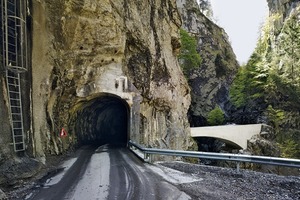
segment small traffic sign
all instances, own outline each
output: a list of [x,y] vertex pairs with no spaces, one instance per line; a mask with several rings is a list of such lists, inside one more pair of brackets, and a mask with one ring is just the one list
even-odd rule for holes
[[65,129],[63,128],[62,128],[60,133],[60,137],[66,137],[67,135],[67,133]]

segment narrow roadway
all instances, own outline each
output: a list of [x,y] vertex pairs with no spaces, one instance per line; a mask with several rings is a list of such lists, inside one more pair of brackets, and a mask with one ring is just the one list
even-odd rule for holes
[[189,196],[179,190],[173,185],[167,182],[160,176],[152,171],[148,164],[144,163],[140,160],[127,149],[107,146],[102,146],[98,148],[90,146],[85,146],[78,150],[75,158],[66,161],[63,165],[64,170],[55,176],[48,178],[41,188],[27,195],[26,199],[39,200],[95,200],[102,200],[106,199],[111,200],[151,200],[160,199],[165,200],[172,199],[189,199]]

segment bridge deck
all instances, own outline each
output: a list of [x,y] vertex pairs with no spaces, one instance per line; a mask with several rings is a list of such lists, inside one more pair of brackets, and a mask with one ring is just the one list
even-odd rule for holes
[[191,136],[194,137],[210,137],[219,139],[224,141],[228,141],[229,143],[233,143],[244,149],[248,148],[247,147],[247,142],[251,137],[255,135],[260,134],[262,128],[262,124],[252,124],[250,125],[228,125],[218,126],[196,127],[192,127],[191,130]]

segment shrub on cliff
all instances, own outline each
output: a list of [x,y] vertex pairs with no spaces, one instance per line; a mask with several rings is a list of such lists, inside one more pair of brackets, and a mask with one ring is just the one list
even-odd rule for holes
[[225,119],[223,111],[218,107],[216,107],[216,108],[209,112],[207,119],[208,123],[212,126],[217,125],[223,125],[225,123]]
[[181,48],[179,56],[178,55],[180,65],[185,75],[187,75],[190,70],[194,69],[199,67],[201,63],[201,58],[196,49],[197,45],[197,42],[195,38],[191,36],[190,36],[188,32],[182,29],[180,30],[181,46],[182,44]]

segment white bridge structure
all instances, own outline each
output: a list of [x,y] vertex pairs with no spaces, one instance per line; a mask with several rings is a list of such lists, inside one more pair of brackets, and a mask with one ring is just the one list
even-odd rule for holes
[[196,127],[191,127],[191,136],[195,138],[200,137],[206,137],[215,138],[225,142],[225,143],[240,147],[242,149],[247,149],[247,141],[253,137],[254,135],[258,135],[261,133],[263,124],[251,124],[249,125],[226,125],[218,126]]

